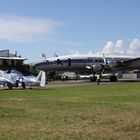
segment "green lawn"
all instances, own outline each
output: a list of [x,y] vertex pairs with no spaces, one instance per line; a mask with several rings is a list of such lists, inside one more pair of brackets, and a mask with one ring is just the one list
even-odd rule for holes
[[99,86],[95,85],[91,85],[78,87],[69,87],[61,88],[43,89],[21,90],[0,90],[0,139],[7,140],[20,140],[24,139],[47,140],[99,140],[140,140],[140,83],[136,82],[137,83],[128,83],[104,84]]

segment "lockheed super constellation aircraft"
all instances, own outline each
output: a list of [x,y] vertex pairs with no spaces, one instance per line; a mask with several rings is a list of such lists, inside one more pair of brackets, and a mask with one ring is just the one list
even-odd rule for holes
[[106,56],[106,58],[104,54],[102,56],[84,55],[80,55],[76,56],[74,55],[64,56],[49,58],[45,60],[42,62],[35,64],[35,68],[39,70],[43,70],[47,72],[54,71],[70,71],[74,72],[78,74],[92,74],[92,77],[90,77],[91,81],[97,80],[96,79],[95,74],[98,73],[102,75],[106,73],[111,74],[109,77],[110,79],[110,81],[117,81],[117,77],[115,75],[116,72],[122,70],[139,70],[140,68],[140,57],[135,58],[137,57],[119,56]]

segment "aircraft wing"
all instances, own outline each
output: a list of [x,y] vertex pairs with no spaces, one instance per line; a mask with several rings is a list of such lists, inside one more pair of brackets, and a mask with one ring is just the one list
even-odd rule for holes
[[140,69],[140,57],[136,58],[124,61],[120,62],[117,67],[120,69],[126,69],[131,70]]
[[6,85],[4,84],[9,83],[13,84],[12,81],[11,81],[8,79],[4,77],[0,77],[0,85]]

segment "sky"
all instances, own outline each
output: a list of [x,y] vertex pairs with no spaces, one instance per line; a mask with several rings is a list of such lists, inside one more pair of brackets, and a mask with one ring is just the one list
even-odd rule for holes
[[85,54],[100,54],[105,53],[106,55],[110,54],[119,55],[129,55],[140,56],[140,10],[139,6],[140,4],[140,0],[0,0],[0,50],[9,49],[12,53],[16,51],[24,57],[28,59],[27,63],[28,62],[37,62],[42,60],[42,53],[46,53],[46,57],[53,57],[55,52],[58,56],[74,54],[72,55]]

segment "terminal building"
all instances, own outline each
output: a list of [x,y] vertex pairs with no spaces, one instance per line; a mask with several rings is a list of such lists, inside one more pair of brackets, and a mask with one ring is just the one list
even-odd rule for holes
[[17,55],[17,52],[13,53],[10,53],[9,50],[1,50],[0,53],[0,70],[14,69],[19,67],[24,64],[24,61],[28,59],[21,57],[21,55]]

